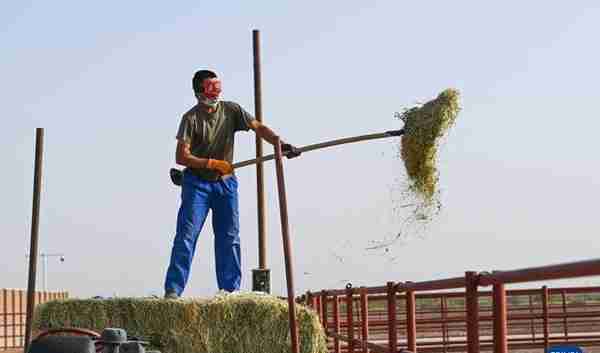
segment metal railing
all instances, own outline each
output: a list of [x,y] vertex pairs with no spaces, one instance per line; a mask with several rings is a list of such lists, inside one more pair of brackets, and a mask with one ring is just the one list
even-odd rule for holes
[[[386,286],[325,290],[315,293],[310,292],[298,299],[316,310],[330,340],[331,352],[397,352],[404,349],[414,352],[448,352],[465,351],[472,353],[489,350],[500,353],[506,353],[509,349],[545,348],[555,344],[600,345],[600,301],[585,300],[584,296],[600,300],[600,287],[550,288],[505,290],[506,284],[542,281],[600,275],[600,259],[509,271],[479,272],[466,271],[465,276],[439,280],[419,282],[388,282]],[[490,287],[492,291],[481,291],[480,287]]]
[[[25,326],[27,303],[27,292],[23,290],[7,289],[0,290],[0,350],[4,350],[23,347],[25,332]],[[52,300],[68,298],[68,292],[36,292],[34,304],[37,305]]]

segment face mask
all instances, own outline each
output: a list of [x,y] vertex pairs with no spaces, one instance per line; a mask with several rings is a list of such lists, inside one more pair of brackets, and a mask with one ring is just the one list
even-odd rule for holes
[[200,103],[208,107],[213,108],[217,108],[219,101],[218,99],[210,99],[203,95],[204,94],[200,94],[196,96],[199,99]]
[[219,101],[219,97],[222,91],[221,86],[221,81],[216,78],[209,79],[205,79],[203,82],[203,88],[202,92],[198,97],[201,103],[206,105],[212,108],[216,108]]

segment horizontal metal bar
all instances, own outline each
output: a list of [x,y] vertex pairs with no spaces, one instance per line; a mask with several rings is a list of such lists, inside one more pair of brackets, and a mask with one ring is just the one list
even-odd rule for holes
[[340,340],[345,342],[349,342],[351,341],[356,345],[360,347],[362,347],[365,345],[371,350],[378,353],[389,353],[387,347],[384,347],[374,343],[357,339],[350,340],[348,337],[337,334],[333,332],[328,333],[328,337],[336,338]]
[[418,282],[410,282],[398,283],[396,287],[398,291],[406,291],[410,290],[417,291],[430,291],[452,289],[465,287],[465,276],[461,277],[458,277],[446,279]]
[[489,286],[498,283],[516,283],[542,281],[547,280],[564,279],[600,275],[600,259],[593,259],[584,261],[528,268],[506,271],[496,271],[492,273],[479,273],[479,286]]

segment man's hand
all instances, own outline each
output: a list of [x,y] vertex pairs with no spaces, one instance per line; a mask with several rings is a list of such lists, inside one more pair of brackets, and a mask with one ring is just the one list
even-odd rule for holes
[[222,175],[226,175],[231,174],[233,173],[233,169],[232,165],[228,162],[223,160],[209,159],[208,160],[206,167],[207,169],[214,170],[218,172]]
[[282,153],[289,159],[294,158],[301,155],[302,152],[296,147],[288,143],[282,143],[281,147],[282,149]]

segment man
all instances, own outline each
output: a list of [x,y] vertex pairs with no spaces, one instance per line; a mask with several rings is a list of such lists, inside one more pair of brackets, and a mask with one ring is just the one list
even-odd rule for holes
[[[177,219],[177,227],[165,283],[165,298],[178,298],[182,293],[187,283],[198,237],[209,211],[212,210],[212,219],[214,235],[216,272],[218,288],[230,292],[239,290],[241,279],[241,261],[239,232],[238,183],[231,164],[233,159],[235,132],[252,130],[261,138],[272,144],[276,141],[276,134],[257,120],[237,103],[219,100],[221,92],[221,83],[213,71],[202,70],[195,73],[192,84],[198,103],[182,116],[177,135],[176,163],[185,167],[182,180],[182,200]],[[300,154],[294,146],[282,142],[282,149],[289,159]]]

